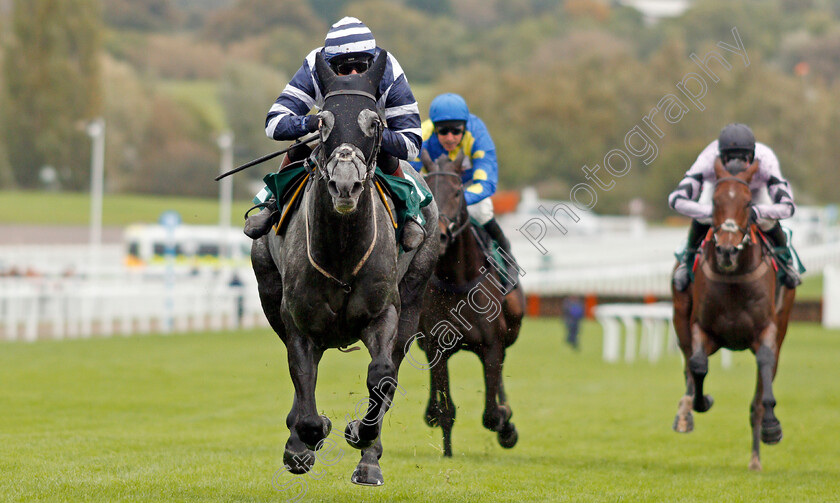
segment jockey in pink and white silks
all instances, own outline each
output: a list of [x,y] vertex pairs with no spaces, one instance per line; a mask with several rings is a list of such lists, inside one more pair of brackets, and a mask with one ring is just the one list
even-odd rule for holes
[[[795,205],[790,185],[781,173],[778,158],[769,146],[755,141],[754,134],[748,126],[736,123],[728,125],[721,131],[719,139],[712,142],[701,152],[676,189],[669,195],[668,202],[671,208],[692,219],[687,245],[674,276],[674,285],[678,291],[685,291],[691,280],[689,268],[693,263],[697,250],[711,225],[712,211],[711,190],[703,190],[704,183],[713,184],[716,180],[714,165],[718,156],[726,167],[732,160],[740,160],[749,165],[754,160],[758,161],[759,168],[749,184],[752,193],[751,220],[755,222],[776,248],[787,248],[789,244],[785,233],[778,221],[794,215]],[[798,264],[793,261],[794,254],[790,250],[780,254],[781,266],[785,273],[784,282],[788,288],[794,288],[801,283]]]

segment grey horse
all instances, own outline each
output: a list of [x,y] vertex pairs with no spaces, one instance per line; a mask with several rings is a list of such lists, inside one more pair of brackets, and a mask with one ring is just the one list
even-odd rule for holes
[[[291,217],[283,235],[271,233],[253,242],[251,256],[263,309],[270,324],[286,346],[291,379],[295,389],[294,403],[285,423],[291,432],[285,446],[284,463],[293,474],[307,473],[314,464],[317,450],[331,431],[331,421],[317,412],[315,390],[319,360],[327,349],[344,347],[361,340],[372,358],[367,371],[368,406],[364,417],[347,423],[344,436],[350,445],[361,450],[361,459],[350,480],[360,485],[382,485],[384,481],[378,461],[382,454],[380,435],[383,415],[392,403],[406,343],[417,328],[425,287],[438,259],[437,210],[434,201],[423,209],[427,238],[411,252],[398,254],[391,217],[376,192],[373,179],[383,120],[376,110],[376,90],[385,68],[387,54],[383,50],[366,73],[339,77],[318,54],[315,65],[325,96],[320,118],[321,147],[312,180],[303,193],[300,207]],[[418,184],[426,184],[406,163],[404,172],[411,174]]]

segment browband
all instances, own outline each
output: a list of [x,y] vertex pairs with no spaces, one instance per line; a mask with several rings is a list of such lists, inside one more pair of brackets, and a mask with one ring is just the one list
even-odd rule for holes
[[375,96],[365,91],[357,90],[352,90],[349,89],[345,90],[338,90],[329,92],[325,95],[324,100],[337,95],[358,95],[366,97],[375,102],[377,101]]

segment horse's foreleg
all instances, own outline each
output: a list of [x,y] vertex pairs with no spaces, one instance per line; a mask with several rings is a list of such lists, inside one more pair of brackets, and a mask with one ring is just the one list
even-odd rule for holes
[[711,396],[703,394],[703,388],[704,380],[708,372],[708,355],[717,350],[717,346],[699,326],[696,322],[691,328],[691,355],[687,362],[687,366],[694,384],[693,409],[698,412],[705,412],[709,410],[713,404],[713,400]]
[[[443,456],[452,457],[452,430],[455,422],[456,412],[450,391],[448,368],[448,361],[450,354],[445,354],[431,369],[432,395],[426,414],[427,422],[431,426],[440,426],[443,434]],[[428,420],[433,417],[434,425]]]
[[760,368],[757,372],[757,381],[754,397],[750,407],[750,422],[752,434],[752,451],[749,469],[755,471],[761,471],[762,467],[760,461],[760,447],[761,425],[761,419],[764,413],[764,407],[761,400],[763,392]]
[[511,413],[510,409],[505,405],[499,405],[497,398],[499,393],[504,355],[504,349],[502,348],[501,341],[495,340],[492,346],[484,346],[484,350],[480,356],[483,365],[485,385],[485,406],[483,414],[483,423],[484,427],[492,431],[500,431],[502,427],[510,417]]
[[395,391],[398,387],[397,378],[397,369],[392,360],[393,347],[395,343],[398,320],[397,308],[393,305],[389,305],[378,318],[362,330],[361,339],[367,348],[371,356],[371,362],[368,367],[367,384],[369,394],[367,411],[361,420],[352,420],[345,429],[345,438],[352,447],[359,449],[365,449],[371,446],[379,435],[381,418],[391,405]]
[[395,390],[399,387],[396,380],[397,368],[393,362],[392,357],[398,322],[396,308],[390,305],[383,315],[363,331],[362,340],[370,352],[372,360],[368,368],[367,384],[369,392],[367,411],[362,419],[349,421],[345,429],[345,438],[350,445],[361,450],[361,458],[350,480],[355,484],[378,486],[384,484],[384,478],[378,461],[383,451],[380,435],[382,419],[392,402]]
[[[510,420],[513,413],[507,401],[504,389],[504,380],[502,372],[503,366],[504,354],[502,354],[502,359],[499,366],[498,385],[495,391],[498,402],[497,413],[501,415],[502,423],[497,431],[497,439],[500,445],[505,448],[511,448],[515,446],[518,440],[518,433],[514,424]],[[488,386],[487,391],[488,395],[486,399],[488,404],[492,400],[491,391]],[[485,365],[485,378],[487,378],[487,369]],[[485,421],[487,417],[487,413],[485,410]]]
[[518,337],[525,311],[525,298],[521,283],[518,283],[516,287],[504,297],[502,306],[505,319],[506,330],[503,333],[504,344],[507,348],[514,343]]
[[[291,336],[287,342],[287,348],[289,368],[295,391],[294,405],[287,419],[287,424],[294,434],[290,439],[294,446],[293,437],[295,436],[310,450],[314,450],[323,439],[327,437],[331,429],[331,424],[328,418],[318,415],[315,400],[315,390],[317,378],[317,365],[323,353],[315,348],[309,339],[298,336]],[[290,446],[287,442],[287,451]]]
[[778,443],[782,438],[782,428],[774,412],[776,401],[774,396],[772,383],[775,375],[778,361],[779,351],[777,343],[777,333],[775,324],[771,323],[761,334],[759,343],[755,351],[758,368],[758,375],[761,391],[760,399],[763,412],[761,419],[761,440],[765,443],[770,445]]
[[689,361],[692,354],[692,343],[690,323],[691,300],[690,289],[687,293],[673,290],[673,303],[674,307],[673,322],[680,349],[684,357],[684,376],[686,387],[686,392],[679,402],[678,411],[673,424],[674,432],[687,433],[693,431],[694,425],[692,407],[695,391],[694,381],[689,369]]

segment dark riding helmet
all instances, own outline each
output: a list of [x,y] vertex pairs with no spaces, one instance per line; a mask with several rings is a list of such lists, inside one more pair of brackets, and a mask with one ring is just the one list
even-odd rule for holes
[[720,155],[725,164],[728,159],[735,158],[742,158],[749,163],[753,161],[755,150],[755,138],[753,132],[747,125],[739,123],[734,123],[726,126],[722,129],[718,141],[718,147]]

